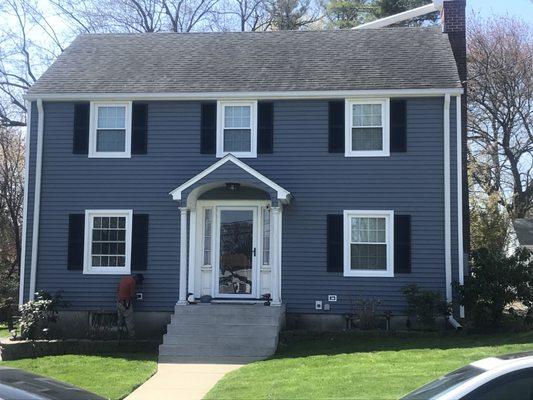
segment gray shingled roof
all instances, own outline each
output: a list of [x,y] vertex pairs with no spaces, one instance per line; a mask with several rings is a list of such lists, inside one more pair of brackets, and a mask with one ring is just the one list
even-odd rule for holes
[[332,90],[460,88],[457,70],[447,35],[434,28],[385,28],[369,30],[291,31],[252,33],[201,33],[103,34],[79,36],[31,88],[28,94],[75,93],[171,93],[261,91],[309,91]]
[[518,241],[521,246],[533,247],[533,219],[517,219],[513,221],[514,228]]

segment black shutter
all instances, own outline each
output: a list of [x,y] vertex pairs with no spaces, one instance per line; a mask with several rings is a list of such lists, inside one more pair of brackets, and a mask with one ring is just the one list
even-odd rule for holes
[[84,240],[85,218],[85,214],[69,214],[69,221],[68,244],[68,249],[67,270],[83,270],[84,246]]
[[344,153],[345,149],[345,104],[344,100],[339,101],[338,100],[334,101],[329,101],[329,153]]
[[146,214],[133,214],[132,241],[131,266],[133,271],[145,270],[147,269],[148,243],[148,228],[149,216]]
[[328,214],[327,217],[327,272],[343,272],[343,215]]
[[76,103],[74,106],[74,118],[73,141],[73,154],[88,154],[89,140],[89,131],[90,109],[90,103]]
[[390,100],[390,152],[407,152],[407,109],[405,100],[398,99]]
[[216,103],[203,103],[201,106],[201,154],[215,154],[216,152]]
[[411,219],[410,215],[395,215],[394,220],[394,273],[411,273]]
[[273,153],[273,102],[258,102],[258,127],[257,150],[258,154],[269,154]]
[[133,103],[132,110],[132,127],[131,150],[131,154],[147,154],[147,133],[148,111],[148,105],[139,103]]

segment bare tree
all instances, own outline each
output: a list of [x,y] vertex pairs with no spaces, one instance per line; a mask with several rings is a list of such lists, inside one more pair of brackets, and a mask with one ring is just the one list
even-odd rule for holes
[[498,17],[486,21],[472,19],[468,36],[469,102],[468,106],[469,160],[473,182],[488,196],[496,196],[500,205],[504,207],[512,218],[524,217],[533,210],[533,133],[531,129],[533,93],[533,39],[531,27],[517,20],[506,17]]
[[207,21],[209,16],[214,12],[214,9],[219,0],[161,0],[163,7],[169,26],[167,30],[174,32],[190,32],[199,28],[206,28],[198,25],[202,22]]
[[8,127],[0,127],[0,235],[1,239],[0,250],[0,264],[7,267],[8,276],[18,272],[20,264],[21,238],[22,213],[23,207],[24,142],[19,129]]
[[255,31],[266,30],[270,24],[270,15],[266,9],[264,0],[221,0],[217,5],[217,9],[213,12],[214,24],[218,30],[225,31],[238,30],[242,32],[247,31]]
[[0,13],[4,23],[0,24],[0,126],[25,126],[25,120],[26,106],[23,99],[23,94],[37,79],[42,72],[57,56],[64,48],[61,36],[40,10],[37,5],[29,0],[5,0],[0,7]]
[[298,30],[302,28],[307,27],[321,19],[321,16],[313,6],[314,4],[309,0],[264,0],[266,8],[270,16],[270,24],[272,29],[277,30]]

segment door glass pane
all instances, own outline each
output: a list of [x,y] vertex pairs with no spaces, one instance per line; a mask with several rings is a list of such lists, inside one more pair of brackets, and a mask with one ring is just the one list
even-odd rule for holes
[[252,262],[253,240],[253,211],[249,210],[221,210],[220,217],[220,233],[219,294],[252,294]]

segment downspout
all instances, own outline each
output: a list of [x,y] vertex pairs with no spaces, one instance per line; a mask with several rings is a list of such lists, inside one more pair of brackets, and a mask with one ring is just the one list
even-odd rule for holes
[[28,200],[29,178],[30,148],[31,136],[31,114],[32,104],[30,101],[26,101],[27,117],[27,121],[25,141],[25,157],[24,180],[23,209],[23,221],[21,243],[20,268],[19,284],[19,306],[24,303],[25,266],[26,257],[27,227],[27,214]]
[[[461,286],[464,284],[464,254],[463,231],[463,186],[462,182],[463,178],[462,167],[462,124],[461,101],[461,95],[456,96],[456,139],[457,173],[457,193],[458,237],[458,281]],[[465,318],[465,311],[464,306],[460,306],[459,313],[460,311],[460,318]]]
[[44,119],[43,103],[41,98],[37,99],[38,121],[36,165],[35,189],[34,204],[33,226],[32,237],[32,242],[30,280],[29,299],[33,301],[36,287],[36,277],[37,271],[38,251],[39,229],[40,215],[41,181],[42,159],[43,141]]
[[[450,105],[451,99],[449,94],[446,94],[444,98],[444,183],[444,220],[445,258],[445,273],[446,295],[446,301],[451,304],[452,301],[452,275],[451,252],[451,195],[450,172]],[[457,329],[461,329],[462,327],[454,318],[451,314],[447,319],[453,328]]]

